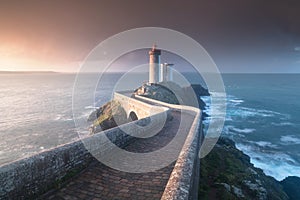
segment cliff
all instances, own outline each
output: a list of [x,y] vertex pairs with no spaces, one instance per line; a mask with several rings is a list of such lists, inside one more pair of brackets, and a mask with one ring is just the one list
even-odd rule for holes
[[281,182],[282,185],[284,190],[288,195],[290,199],[291,200],[299,200],[300,198],[300,179],[299,177],[291,176],[289,177],[288,177],[282,181]]
[[115,127],[122,124],[129,122],[127,118],[125,110],[123,109],[121,105],[118,101],[113,100],[108,102],[99,108],[92,112],[88,118],[88,122],[92,122],[92,124],[89,129],[92,134]]
[[262,199],[282,200],[289,199],[288,195],[285,192],[281,184],[273,178],[264,174],[262,170],[254,167],[250,162],[250,158],[242,152],[238,150],[232,140],[225,138],[220,138],[214,148],[205,158],[201,159],[199,195],[199,199],[219,200],[231,199],[229,200],[240,199]]

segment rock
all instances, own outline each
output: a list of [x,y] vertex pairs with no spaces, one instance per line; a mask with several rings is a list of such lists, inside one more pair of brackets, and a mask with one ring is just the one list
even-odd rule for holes
[[[193,89],[198,96],[210,96],[210,94],[208,90],[208,89],[205,88],[199,84],[190,84],[192,85],[186,88],[190,88],[189,87]],[[184,89],[186,89],[185,87]]]
[[231,192],[231,186],[226,183],[220,183],[220,185],[223,185],[225,189],[229,192]]
[[236,187],[237,186],[232,186],[232,190],[235,196],[237,196],[239,198],[245,198],[245,196],[240,188]]
[[288,195],[290,198],[290,200],[299,200],[300,198],[300,178],[295,176],[290,176],[281,181],[281,185],[282,185],[284,190]]
[[98,118],[101,114],[103,110],[102,111],[103,107],[101,107],[97,109],[92,112],[89,116],[87,120],[88,122],[92,122]]
[[173,91],[167,87],[163,85],[157,84],[147,85],[149,84],[143,84],[141,87],[137,88],[134,92],[134,94],[150,98],[164,102],[172,104],[179,104],[179,100]]
[[[262,170],[254,167],[250,162],[250,158],[235,147],[235,143],[231,140],[222,136],[213,149],[205,158],[201,159],[199,191],[199,196],[204,199],[266,199],[287,200],[288,196],[284,191],[280,183],[273,178],[264,174]],[[223,187],[219,187],[219,186],[221,182]],[[228,186],[230,186],[230,190],[228,190]]]
[[256,196],[257,199],[262,200],[266,200],[267,198],[267,191],[263,186],[262,188],[261,181],[257,180],[252,183],[252,182],[248,180],[244,180],[246,181],[243,181],[244,185],[254,192],[255,192]]
[[200,85],[191,85],[187,87],[181,88],[180,86],[173,82],[161,82],[157,84],[145,84],[138,88],[134,91],[134,94],[154,99],[168,103],[186,105],[200,108],[200,109],[204,110],[205,106],[205,103],[201,100],[200,96],[207,96],[209,95],[208,90],[204,88]]
[[90,127],[89,130],[92,134],[115,127],[122,124],[129,122],[126,115],[126,112],[118,101],[112,100],[114,101],[110,101],[102,106],[98,109],[92,112],[88,118],[88,121],[93,121],[93,123]]

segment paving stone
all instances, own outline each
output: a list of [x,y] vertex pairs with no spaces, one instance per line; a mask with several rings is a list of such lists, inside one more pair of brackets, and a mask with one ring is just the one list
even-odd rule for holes
[[[113,169],[97,161],[95,161],[89,166],[79,175],[72,180],[61,189],[53,193],[43,195],[41,199],[50,200],[55,199],[96,199],[94,200],[103,199],[110,199],[114,200],[125,199],[151,200],[160,199],[162,195],[171,173],[175,165],[175,161],[168,166],[154,172],[144,173],[127,173]],[[144,139],[139,138],[134,140],[123,149],[133,152],[149,152],[157,150],[163,147],[170,142],[176,133],[180,123],[179,122],[181,115],[186,115],[185,118],[190,118],[191,124],[184,124],[188,127],[190,127],[194,117],[187,114],[182,114],[177,111],[172,111],[173,120],[167,122],[164,127],[159,133],[152,137]]]

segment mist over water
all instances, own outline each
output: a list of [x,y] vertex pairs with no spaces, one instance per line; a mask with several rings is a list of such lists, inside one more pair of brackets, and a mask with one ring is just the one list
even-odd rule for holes
[[[263,169],[266,174],[274,177],[279,180],[291,175],[300,176],[300,90],[297,85],[300,81],[300,75],[275,74],[225,74],[223,77],[227,94],[227,113],[225,125],[222,134],[233,139],[236,143],[237,147],[251,157],[251,161],[255,166]],[[79,139],[73,119],[72,106],[72,92],[76,74],[0,74],[0,165],[17,159],[32,155],[38,152],[69,142]],[[89,80],[96,74],[86,74],[86,82],[83,88],[95,87],[95,104],[91,105],[85,98],[85,88],[81,92],[83,110],[79,111],[81,116],[86,119],[92,110],[111,99],[114,85],[123,74],[105,74],[101,79],[98,86],[92,85]],[[186,77],[194,83],[204,82],[194,74],[189,73]],[[206,125],[219,116],[211,116],[204,122]],[[204,100],[209,104],[210,98],[205,96]],[[207,112],[209,113],[209,106]]]

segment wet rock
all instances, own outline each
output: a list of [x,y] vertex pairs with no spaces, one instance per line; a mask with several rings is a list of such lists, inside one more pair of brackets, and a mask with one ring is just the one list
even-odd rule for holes
[[295,176],[290,176],[286,178],[281,182],[281,183],[283,187],[285,192],[287,193],[290,198],[290,200],[299,200],[300,198],[300,178]]
[[[233,141],[225,137],[221,137],[213,149],[205,158],[201,159],[199,195],[201,199],[254,199],[259,199],[286,200],[289,198],[278,181],[271,177],[264,174],[262,170],[254,167],[250,162],[250,158],[241,151],[236,148]],[[222,182],[222,185],[218,184]]]

